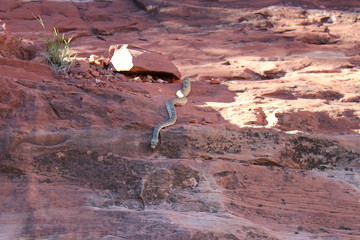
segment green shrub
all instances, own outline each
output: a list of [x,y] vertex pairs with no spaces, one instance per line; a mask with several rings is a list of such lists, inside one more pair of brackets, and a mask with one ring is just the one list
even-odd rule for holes
[[[66,72],[69,70],[71,62],[71,58],[76,56],[76,53],[71,53],[69,45],[72,39],[73,38],[65,39],[64,34],[60,35],[58,29],[54,27],[53,30],[53,38],[46,37],[46,51],[41,53],[44,61],[49,65],[57,72]],[[45,31],[46,29],[43,21],[40,16],[34,16],[40,24]]]

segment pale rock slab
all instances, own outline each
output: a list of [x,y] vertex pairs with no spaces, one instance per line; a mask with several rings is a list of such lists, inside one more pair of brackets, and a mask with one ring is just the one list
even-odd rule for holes
[[169,60],[163,55],[159,53],[147,50],[133,45],[124,44],[122,45],[114,45],[110,46],[109,51],[109,56],[110,62],[115,71],[123,72],[138,73],[144,73],[158,75],[164,75],[169,77],[173,77],[179,79],[181,75],[177,67]]

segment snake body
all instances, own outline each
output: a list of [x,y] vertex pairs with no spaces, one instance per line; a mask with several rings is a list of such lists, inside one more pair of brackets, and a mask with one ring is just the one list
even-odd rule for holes
[[180,104],[182,105],[187,103],[187,97],[191,90],[190,78],[187,77],[183,79],[182,88],[182,89],[177,91],[176,95],[178,96],[176,97],[171,99],[166,102],[166,108],[169,116],[168,120],[155,126],[152,137],[151,142],[151,149],[155,149],[159,141],[159,134],[161,129],[169,126],[174,124],[176,122],[177,118],[175,107],[176,104]]

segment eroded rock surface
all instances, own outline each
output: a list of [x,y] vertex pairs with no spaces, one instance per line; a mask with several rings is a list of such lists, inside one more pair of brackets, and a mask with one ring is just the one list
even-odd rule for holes
[[[360,19],[358,1],[288,1],[175,1],[110,1],[62,2],[49,1],[33,2],[0,0],[0,18],[7,26],[0,30],[0,239],[278,239],[358,239],[360,235],[360,135],[360,65],[358,36]],[[181,86],[181,80],[172,83],[149,76],[128,76],[111,72],[100,59],[107,59],[109,45],[127,43],[167,55],[183,76],[191,76],[193,80],[188,104],[177,108],[178,119],[176,124],[161,131],[161,142],[155,151],[150,150],[150,140],[153,127],[168,118],[164,104]],[[49,29],[56,27],[67,36],[74,36],[70,46],[79,55],[69,74],[55,74],[50,67],[36,62],[35,52],[43,49],[43,31],[33,16],[41,15]],[[91,53],[100,57],[89,59]]]

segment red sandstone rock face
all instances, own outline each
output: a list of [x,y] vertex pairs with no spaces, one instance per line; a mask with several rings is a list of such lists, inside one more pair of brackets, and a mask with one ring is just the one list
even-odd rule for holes
[[[230,239],[358,239],[360,235],[360,202],[359,183],[360,161],[360,118],[359,95],[360,65],[358,35],[359,30],[358,1],[303,1],[289,2],[272,0],[264,1],[148,1],[40,2],[0,1],[0,17],[10,33],[0,32],[0,239]],[[109,45],[127,43],[164,54],[178,67],[182,76],[191,76],[193,80],[188,104],[177,109],[178,119],[176,124],[163,130],[159,147],[154,152],[149,148],[153,126],[168,118],[164,105],[182,87],[180,82],[171,83],[147,76],[124,76],[87,59],[92,54],[107,57]],[[31,60],[36,52],[43,49],[42,29],[31,14],[42,16],[48,28],[57,27],[68,36],[74,36],[71,48],[79,53],[70,74],[56,75],[49,67]]]

